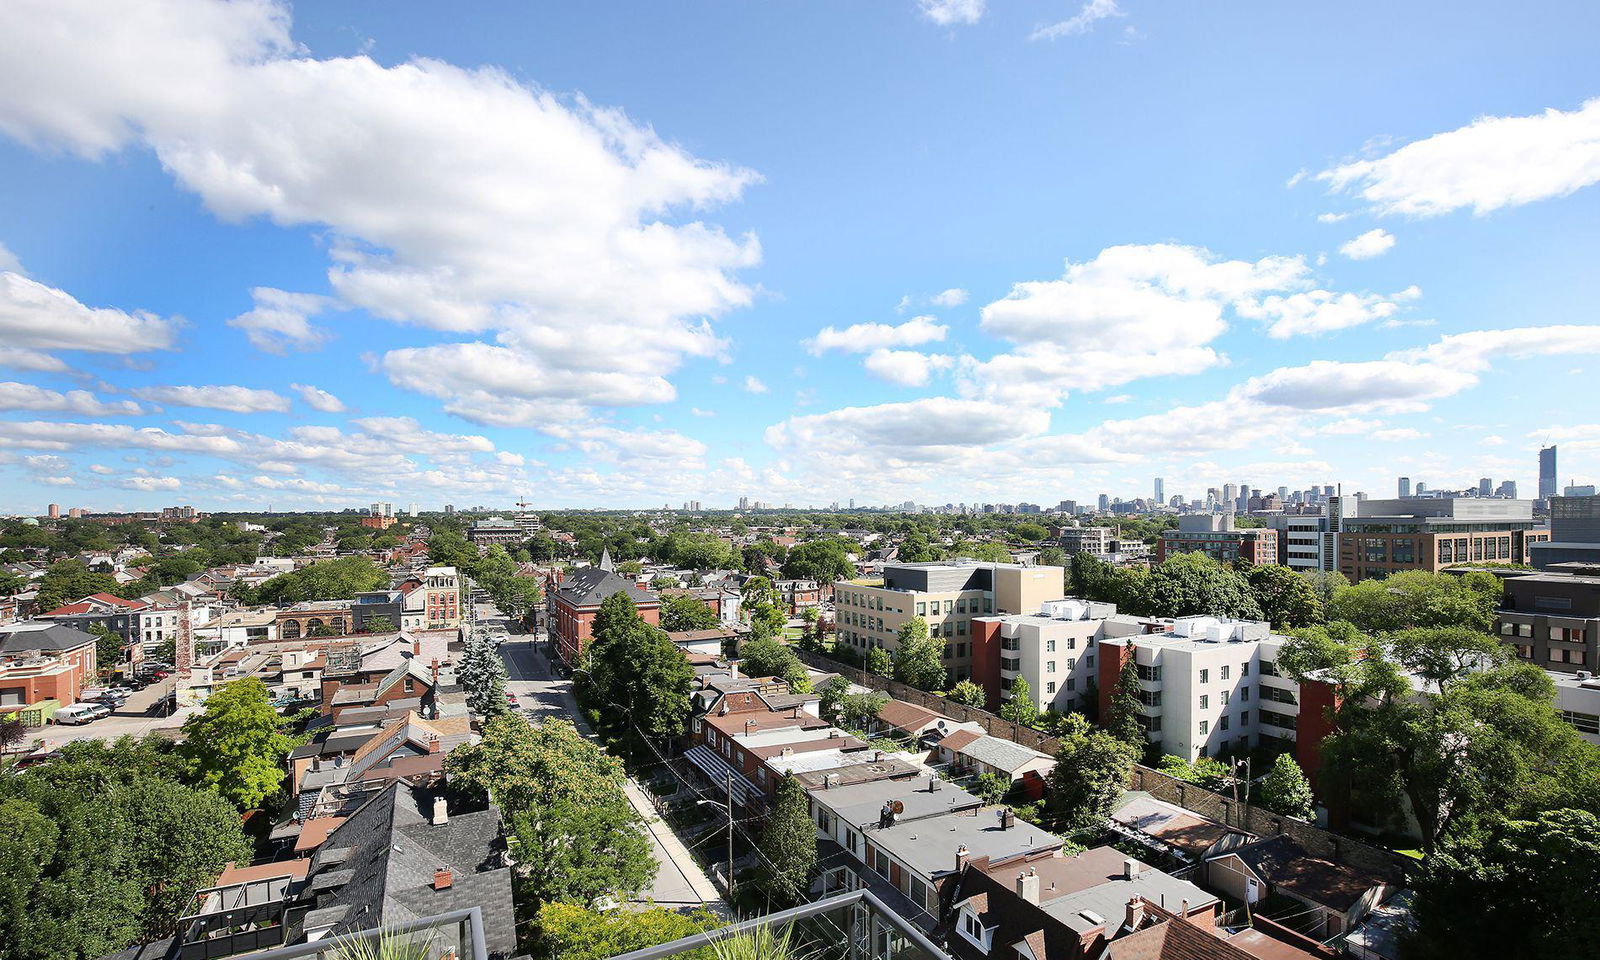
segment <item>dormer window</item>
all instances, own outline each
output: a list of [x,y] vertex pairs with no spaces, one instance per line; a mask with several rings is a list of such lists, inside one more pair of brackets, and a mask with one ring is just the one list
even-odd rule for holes
[[958,929],[962,936],[976,947],[986,952],[990,951],[993,928],[988,928],[983,925],[974,911],[964,907],[961,912],[961,916]]

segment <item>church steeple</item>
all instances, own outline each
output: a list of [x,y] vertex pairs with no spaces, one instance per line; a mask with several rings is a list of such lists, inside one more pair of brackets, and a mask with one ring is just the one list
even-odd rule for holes
[[610,554],[608,547],[604,548],[599,562],[599,568],[608,572],[615,572],[615,566]]

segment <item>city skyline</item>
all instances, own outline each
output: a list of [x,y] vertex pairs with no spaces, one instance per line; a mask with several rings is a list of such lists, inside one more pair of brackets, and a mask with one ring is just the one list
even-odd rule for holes
[[[382,502],[652,508],[665,504],[1095,501],[1204,492],[1246,478],[1265,491],[1328,484],[1388,497],[1401,475],[1436,489],[1476,489],[1484,476],[1542,494],[1538,450],[1560,445],[1556,492],[1600,479],[1600,420],[1577,397],[1596,372],[1600,189],[1600,93],[1589,76],[1600,9],[1551,3],[1563,31],[1429,2],[1334,21],[1260,2],[1211,10],[1081,3],[819,2],[802,7],[474,6],[147,2],[110,21],[92,4],[64,0],[0,9],[0,513],[42,514],[49,502],[113,511],[192,503],[206,510],[336,509]],[[1352,48],[1370,65],[1358,83],[1348,75]]]

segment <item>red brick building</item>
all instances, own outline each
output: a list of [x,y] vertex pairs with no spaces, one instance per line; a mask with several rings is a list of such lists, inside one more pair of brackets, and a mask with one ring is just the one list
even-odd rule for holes
[[62,706],[77,702],[83,688],[93,685],[97,681],[96,637],[64,624],[34,621],[0,626],[0,711],[9,712],[13,709],[55,698]]
[[559,657],[569,665],[575,665],[592,638],[592,623],[604,600],[618,593],[625,593],[633,602],[641,618],[651,625],[659,625],[660,603],[658,596],[604,566],[581,568],[562,580],[550,596],[551,632]]

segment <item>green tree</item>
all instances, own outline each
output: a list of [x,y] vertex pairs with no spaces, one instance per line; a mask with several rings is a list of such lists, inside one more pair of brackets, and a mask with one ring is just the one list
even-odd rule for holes
[[1600,901],[1593,894],[1600,886],[1600,819],[1590,812],[1564,809],[1539,813],[1530,819],[1504,822],[1487,831],[1469,834],[1427,858],[1412,879],[1414,925],[1403,933],[1404,956],[1418,960],[1503,957],[1535,957],[1553,960],[1586,960],[1595,954],[1593,931],[1600,922]]
[[707,605],[691,595],[680,594],[665,597],[662,601],[660,619],[662,628],[670,632],[696,630],[715,629],[720,625],[717,616]]
[[919,531],[912,531],[901,543],[898,552],[898,560],[905,563],[926,562],[936,561],[943,558],[943,552],[932,546],[926,536]]
[[1279,629],[1304,626],[1316,623],[1323,619],[1323,605],[1309,580],[1287,567],[1271,564],[1263,564],[1250,567],[1245,575],[1251,593],[1266,619]]
[[946,694],[947,699],[973,707],[984,708],[987,702],[987,697],[982,687],[970,680],[962,680],[953,686]]
[[1017,539],[1027,542],[1036,543],[1043,540],[1049,535],[1047,530],[1044,526],[1034,523],[1025,522],[1017,525],[1012,532]]
[[992,773],[986,773],[977,776],[969,787],[970,791],[979,798],[987,805],[994,805],[1001,804],[1012,789],[1012,782],[1005,777]]
[[602,641],[615,630],[632,624],[641,620],[634,602],[625,591],[618,591],[602,601],[591,625],[591,634],[596,643]]
[[386,588],[390,582],[386,572],[364,556],[352,556],[317,562],[301,569],[269,578],[255,591],[257,602],[283,606],[305,601],[351,599],[358,593]]
[[367,633],[389,633],[396,632],[397,628],[393,621],[389,617],[380,615],[367,620],[365,625]]
[[1336,593],[1350,584],[1348,578],[1338,571],[1316,570],[1307,570],[1300,573],[1307,581],[1323,608],[1325,615]]
[[882,708],[890,702],[890,698],[879,690],[848,694],[841,701],[839,723],[852,730],[865,730],[877,717]]
[[815,540],[800,544],[791,549],[783,561],[781,569],[784,577],[791,579],[807,579],[827,583],[855,576],[855,567],[848,559],[846,547],[838,540]]
[[892,658],[888,652],[880,647],[873,647],[868,650],[865,660],[865,669],[870,673],[881,676],[887,677],[891,675],[893,668]]
[[809,798],[805,789],[793,775],[785,775],[777,784],[774,795],[774,805],[763,830],[759,846],[762,856],[762,885],[779,904],[793,904],[803,899],[809,886],[810,875],[817,862],[817,834],[809,812]]
[[1385,633],[1410,628],[1458,627],[1487,633],[1493,622],[1495,609],[1503,596],[1500,581],[1491,574],[1471,573],[1462,576],[1416,570],[1396,573],[1384,579],[1370,579],[1338,589],[1328,607],[1328,618],[1346,620],[1367,633]]
[[1143,750],[1147,739],[1140,721],[1142,715],[1141,688],[1137,670],[1135,650],[1130,647],[1120,672],[1116,688],[1112,691],[1108,715],[1103,720],[1102,725],[1114,736],[1139,750]]
[[1092,729],[1079,714],[1068,714],[1063,724],[1055,765],[1048,778],[1049,788],[1046,795],[1046,811],[1052,821],[1069,829],[1102,826],[1124,790],[1139,752],[1134,746],[1107,733]]
[[787,679],[798,666],[803,674],[804,669],[796,654],[786,645],[776,640],[768,638],[751,640],[741,645],[739,652],[742,658],[741,669],[746,676],[755,677],[774,676]]
[[745,582],[741,590],[742,598],[741,608],[750,622],[752,637],[759,640],[778,636],[783,630],[787,620],[782,598],[772,581],[765,577],[753,577]]
[[97,622],[90,624],[87,632],[96,638],[96,666],[103,675],[109,673],[123,662],[124,642],[123,638],[109,630],[103,623]]
[[561,900],[592,907],[607,898],[628,898],[650,882],[657,866],[636,814],[622,791],[622,765],[579,734],[569,721],[551,719],[535,725],[507,713],[489,720],[479,743],[459,746],[446,757],[446,769],[462,790],[492,799],[499,806],[517,843],[520,894],[535,904]]
[[70,559],[60,561],[51,565],[37,583],[36,609],[41,612],[48,612],[66,603],[72,602],[97,593],[116,593],[119,588],[117,581],[110,574],[90,571],[82,561]]
[[1039,552],[1038,561],[1039,566],[1053,566],[1065,568],[1068,562],[1067,556],[1061,548],[1052,546],[1043,549]]
[[1012,561],[1011,551],[1003,544],[991,542],[969,543],[963,543],[957,544],[955,552],[957,556],[998,563],[1007,563]]
[[1244,576],[1199,553],[1178,553],[1151,567],[1147,587],[1150,612],[1158,616],[1171,617],[1202,615],[1258,620],[1262,618],[1262,613]]
[[1260,803],[1273,812],[1310,822],[1314,813],[1314,803],[1311,785],[1299,765],[1289,753],[1282,753],[1275,758],[1272,768],[1262,781],[1260,788]]
[[282,730],[285,722],[272,708],[269,691],[259,678],[236,679],[221,686],[206,701],[202,711],[186,720],[182,728],[184,738],[177,751],[188,764],[191,778],[217,791],[241,810],[257,809],[279,789],[284,779],[286,757],[299,741]]
[[658,628],[636,619],[624,627],[613,630],[590,650],[590,664],[595,686],[606,700],[620,707],[640,735],[657,740],[671,739],[682,734],[690,712],[689,696],[694,680],[694,672],[683,652]]
[[892,669],[894,679],[923,690],[934,690],[942,687],[947,675],[942,662],[944,647],[943,641],[930,636],[927,623],[922,617],[914,616],[899,627],[897,635],[898,645],[892,656]]
[[1012,683],[1011,696],[1002,703],[999,714],[1003,719],[1026,726],[1034,723],[1038,716],[1038,709],[1033,697],[1031,688],[1026,679],[1019,677]]
[[[534,922],[540,955],[561,960],[605,960],[621,954],[662,944],[723,926],[723,920],[702,907],[686,914],[670,908],[595,910],[569,903],[549,902],[540,906]],[[687,960],[713,960],[713,950],[705,948],[677,955]]]
[[840,676],[834,676],[818,690],[819,696],[819,715],[823,720],[834,721],[844,699],[849,693],[849,681]]

